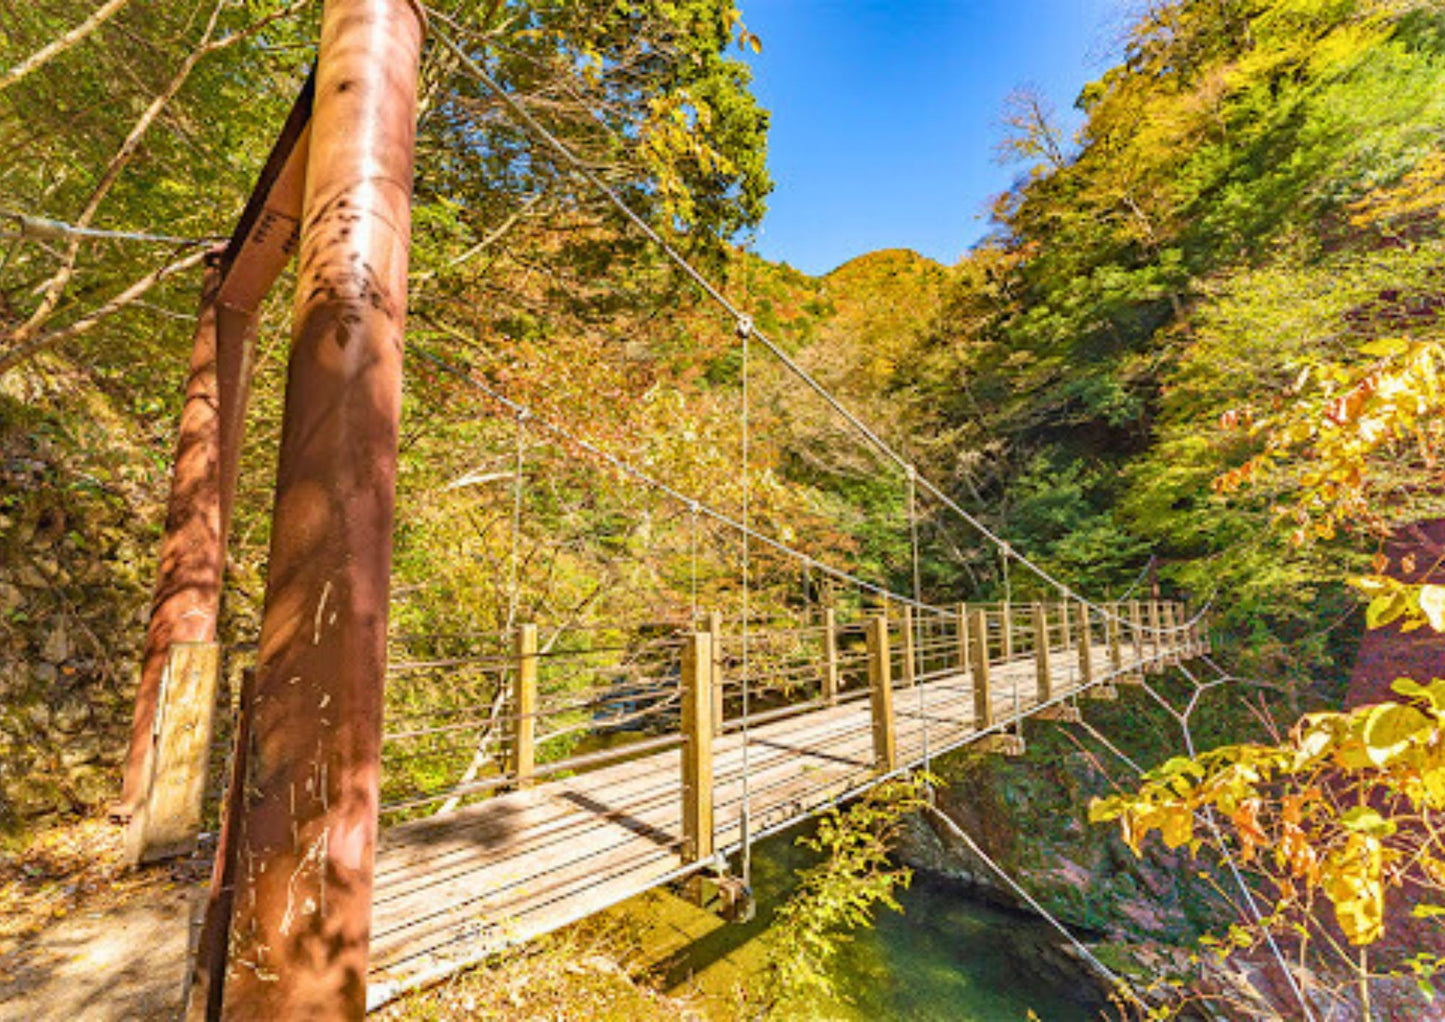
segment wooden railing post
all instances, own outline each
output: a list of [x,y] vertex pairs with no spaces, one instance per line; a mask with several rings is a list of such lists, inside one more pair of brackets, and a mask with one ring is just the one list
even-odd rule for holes
[[1077,649],[1080,672],[1080,684],[1085,687],[1092,685],[1094,678],[1094,668],[1092,654],[1092,637],[1089,608],[1087,604],[1081,601],[1076,604],[1077,621],[1079,637]]
[[881,614],[870,621],[867,633],[875,765],[879,773],[890,773],[897,767],[896,742],[892,696],[891,658],[887,616]]
[[1000,605],[1001,660],[1006,663],[1012,660],[1014,651],[1012,611],[1011,602],[1003,601]]
[[1141,681],[1144,673],[1143,667],[1145,655],[1142,606],[1138,600],[1132,600],[1129,604],[1131,643],[1133,651],[1133,672]]
[[711,637],[712,665],[710,677],[712,689],[712,722],[715,735],[721,735],[725,720],[725,690],[723,665],[724,661],[723,620],[721,612],[711,611],[706,615],[704,629]]
[[969,630],[972,634],[970,645],[972,656],[972,675],[973,683],[975,728],[981,730],[991,727],[994,722],[989,671],[989,650],[987,612],[985,608],[980,607],[972,610]]
[[916,645],[914,629],[915,621],[915,611],[911,605],[904,605],[902,615],[903,660],[902,658],[903,685],[910,688],[915,685],[917,676]]
[[1040,703],[1047,703],[1053,699],[1050,639],[1047,609],[1044,604],[1035,602],[1032,609],[1037,680],[1037,696]]
[[1123,654],[1119,623],[1119,617],[1122,608],[1117,604],[1110,604],[1107,609],[1109,614],[1106,620],[1106,634],[1109,653],[1111,673],[1115,679],[1122,678],[1124,672],[1123,667]]
[[823,622],[824,668],[822,683],[822,697],[828,706],[836,705],[838,695],[839,681],[838,646],[837,642],[836,611],[830,607],[825,609]]
[[1159,602],[1151,600],[1148,604],[1148,632],[1150,640],[1149,644],[1150,650],[1149,665],[1151,672],[1156,672],[1162,669],[1160,661],[1162,650],[1161,619]]
[[969,634],[969,611],[967,603],[959,603],[957,611],[957,657],[958,669],[961,674],[969,672],[971,666]]
[[1164,625],[1166,632],[1166,640],[1170,653],[1168,662],[1172,664],[1178,664],[1182,661],[1181,650],[1181,637],[1178,626],[1181,622],[1177,609],[1177,604],[1171,601],[1165,604],[1164,611]]
[[213,642],[172,643],[162,675],[153,723],[153,754],[149,760],[150,773],[140,794],[140,803],[129,821],[126,837],[126,854],[130,863],[147,863],[194,852],[200,834],[213,722],[220,675],[219,646]]
[[1059,610],[1061,642],[1061,650],[1066,662],[1073,650],[1071,615],[1071,605],[1067,602],[1062,602],[1057,605]]
[[682,652],[682,725],[684,741],[682,760],[684,860],[688,862],[708,861],[714,854],[713,747],[713,673],[715,636],[707,632],[695,632],[685,639]]
[[529,785],[535,770],[535,742],[538,695],[538,658],[537,625],[530,623],[519,624],[514,640],[514,667],[512,700],[514,716],[510,749],[510,768],[518,788]]

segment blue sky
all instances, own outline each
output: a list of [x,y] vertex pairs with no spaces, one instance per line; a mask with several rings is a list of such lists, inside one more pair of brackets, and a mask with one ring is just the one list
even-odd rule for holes
[[1006,189],[1021,168],[999,166],[993,161],[1002,101],[1015,86],[1029,82],[1044,91],[1073,127],[1078,121],[1071,104],[1083,85],[1112,64],[1121,0],[740,0],[745,22],[762,39],[763,53],[751,57],[759,101],[773,113],[769,159],[776,186],[755,247],[761,255],[821,274],[858,255],[881,248],[906,247],[951,265],[987,230],[986,207],[990,197]]

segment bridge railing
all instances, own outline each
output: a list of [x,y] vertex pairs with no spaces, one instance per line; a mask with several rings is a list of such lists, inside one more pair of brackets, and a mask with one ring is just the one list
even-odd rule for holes
[[[702,740],[693,731],[702,718],[715,741],[729,741],[743,730],[830,708],[870,704],[866,722],[847,726],[873,729],[877,763],[897,762],[897,730],[892,703],[915,686],[927,685],[943,699],[972,704],[974,729],[987,731],[1063,695],[1135,672],[1152,671],[1205,649],[1203,639],[1180,603],[1140,601],[1091,609],[1081,602],[963,604],[953,608],[823,608],[796,620],[757,620],[744,629],[716,614],[702,614],[698,623],[545,629],[526,623],[500,635],[394,636],[383,745],[383,811],[390,822],[451,810],[510,790],[672,749],[690,750]],[[698,634],[706,635],[707,665],[688,664]],[[706,714],[688,700],[688,685],[706,684]],[[909,728],[929,714],[899,701]]]

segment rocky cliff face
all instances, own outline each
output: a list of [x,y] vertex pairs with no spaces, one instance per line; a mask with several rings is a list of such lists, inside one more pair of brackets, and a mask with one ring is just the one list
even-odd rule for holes
[[47,815],[92,810],[110,797],[115,780],[115,763],[125,747],[135,650],[148,611],[151,552],[164,460],[150,455],[143,435],[116,413],[110,400],[90,390],[84,416],[71,407],[63,417],[52,409],[82,388],[38,370],[8,377],[0,397],[0,832],[15,830]]

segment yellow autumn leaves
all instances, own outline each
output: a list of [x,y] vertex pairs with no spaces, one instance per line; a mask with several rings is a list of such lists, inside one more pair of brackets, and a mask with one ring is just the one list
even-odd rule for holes
[[1378,704],[1348,712],[1306,715],[1282,746],[1242,745],[1218,749],[1193,759],[1175,757],[1148,775],[1140,791],[1093,801],[1089,815],[1093,822],[1118,820],[1124,839],[1137,856],[1147,835],[1157,831],[1167,848],[1201,849],[1197,825],[1206,813],[1217,813],[1227,822],[1234,854],[1267,875],[1277,895],[1277,917],[1308,911],[1318,893],[1328,900],[1341,931],[1352,945],[1371,945],[1384,934],[1387,891],[1400,888],[1416,869],[1415,879],[1438,882],[1445,878],[1445,860],[1429,814],[1445,808],[1445,678],[1424,685],[1402,678],[1393,687],[1407,702]]

